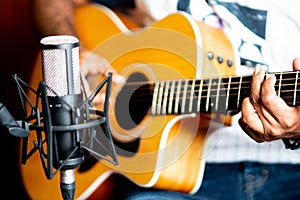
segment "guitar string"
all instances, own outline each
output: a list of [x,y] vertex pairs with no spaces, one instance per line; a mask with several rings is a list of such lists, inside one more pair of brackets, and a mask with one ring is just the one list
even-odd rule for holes
[[[129,89],[125,87],[129,85],[134,86],[136,86],[132,88],[136,88],[139,92],[140,93],[138,93],[134,95],[139,95],[152,94],[152,92],[149,93],[145,92],[140,92],[141,91],[147,91],[151,90],[151,87],[143,88],[145,87],[137,87],[142,85],[141,84],[142,83],[137,82],[135,83],[126,84],[123,90],[124,91],[133,91],[133,89]],[[242,87],[237,87],[239,86],[239,82],[231,82],[230,86],[231,85],[236,87],[230,87],[230,90],[238,90],[239,88],[244,89],[250,89],[250,83],[252,83],[248,81],[242,83]],[[211,84],[211,88],[210,91],[213,92],[220,90],[225,91],[229,90],[227,88],[228,84],[227,83],[223,83],[219,88],[220,89],[216,88],[219,84]],[[281,88],[287,87],[291,88],[291,86],[293,87],[296,85],[292,83],[280,83],[282,84],[276,83],[275,86],[275,88],[281,86]],[[195,84],[193,89],[191,86],[188,86],[188,88],[186,91],[187,93],[193,91],[195,92],[193,93],[197,93],[200,91],[195,88],[199,88],[200,86],[200,84]],[[209,84],[203,84],[202,88],[202,93],[204,93],[208,92],[208,90],[204,88],[208,88]],[[295,91],[294,88],[292,89],[285,89],[283,90],[281,89],[281,92],[286,93],[293,92]],[[184,87],[180,87],[180,90],[183,92],[181,89],[184,89]],[[153,83],[148,82],[150,83],[147,84],[152,85]],[[300,85],[300,83],[299,82],[296,86]],[[300,89],[296,89],[296,91],[299,91]],[[148,85],[146,84],[144,84],[143,86]],[[130,93],[126,93],[129,95],[130,95]]]
[[[174,96],[167,95],[163,95],[164,101],[169,101],[175,97],[181,102],[188,99],[192,102],[197,102],[195,101],[199,99],[198,95],[192,95],[191,90],[194,94],[198,94],[201,88],[201,92],[200,99],[202,104],[209,102],[211,99],[228,98],[232,100],[237,100],[238,92],[235,93],[235,91],[241,91],[240,96],[242,101],[244,97],[250,96],[250,89],[252,76],[228,76],[221,79],[219,78],[213,77],[205,79],[180,79],[176,81],[172,80],[175,84],[177,83],[177,91],[173,92]],[[163,86],[159,86],[159,90],[166,90],[163,83],[172,81],[170,80],[163,80],[165,81],[151,82],[128,82],[125,86],[123,90],[124,97],[129,97],[134,99],[134,102],[144,102],[146,98],[149,102],[153,97],[153,95],[157,95],[153,90],[153,86],[158,83]],[[280,91],[278,94],[282,95],[288,104],[290,103],[289,100],[295,99],[295,94],[299,91],[298,83],[294,77],[284,78],[281,77],[280,81],[276,81],[275,85],[275,89],[279,87]],[[195,82],[193,89],[189,84],[187,89],[179,85],[182,81]],[[299,71],[292,71],[284,74],[280,73],[281,74],[275,73],[275,76],[290,75],[297,75]],[[227,79],[229,78],[231,79],[230,86],[234,86],[230,88]],[[246,80],[241,83],[240,81],[241,79]],[[286,89],[291,87],[292,85],[294,89]],[[185,93],[183,96],[183,90],[181,89],[185,89]],[[231,92],[228,93],[228,87]],[[241,104],[238,102],[237,107]],[[210,93],[208,96],[208,92]],[[209,84],[205,83],[208,82]]]

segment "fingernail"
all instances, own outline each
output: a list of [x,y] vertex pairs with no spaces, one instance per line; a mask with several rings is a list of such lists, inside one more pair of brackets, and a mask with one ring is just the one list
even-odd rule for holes
[[273,74],[266,74],[266,79],[269,79],[275,77],[275,75]]
[[261,70],[261,66],[256,66],[254,70],[254,74],[258,74]]
[[116,74],[115,76],[114,74],[114,79],[116,83],[118,83],[122,84],[126,82],[126,80],[123,76]]

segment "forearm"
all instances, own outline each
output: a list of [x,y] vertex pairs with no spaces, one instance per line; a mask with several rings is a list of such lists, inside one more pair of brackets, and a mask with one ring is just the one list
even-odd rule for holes
[[[69,35],[77,36],[77,34],[74,25],[74,14],[75,6],[79,5],[78,1],[68,0],[33,0],[33,5],[32,9],[33,13],[33,20],[36,31],[39,39],[46,36],[62,34]],[[88,2],[85,0],[84,1],[80,1],[82,5],[84,2]]]

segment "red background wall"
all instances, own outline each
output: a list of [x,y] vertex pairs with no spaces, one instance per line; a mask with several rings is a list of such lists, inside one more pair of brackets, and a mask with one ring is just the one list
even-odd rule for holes
[[[0,100],[9,110],[16,119],[20,119],[21,115],[19,111],[20,107],[15,83],[12,78],[12,74],[17,74],[20,78],[26,82],[30,79],[31,70],[36,54],[38,50],[38,46],[33,33],[32,28],[30,12],[30,0],[1,0],[0,3],[0,79]],[[26,193],[23,189],[22,182],[19,172],[19,167],[20,163],[19,156],[19,139],[2,131],[0,133],[0,162],[2,178],[0,179],[2,183],[1,190],[1,196],[10,197],[7,199],[26,199]]]

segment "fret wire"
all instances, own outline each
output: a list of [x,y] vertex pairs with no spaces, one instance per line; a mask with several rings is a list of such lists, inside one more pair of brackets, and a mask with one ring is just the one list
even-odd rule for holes
[[228,109],[229,96],[231,81],[231,76],[229,76],[229,79],[227,89],[226,102],[226,107],[225,107],[227,111]]
[[175,104],[175,113],[178,113],[179,100],[180,94],[181,90],[180,92],[181,88],[181,81],[179,81],[177,87],[176,95]]
[[189,106],[189,112],[192,112],[193,101],[194,93],[196,79],[193,79],[192,84],[191,88],[192,87],[190,96],[190,100],[189,103],[190,101]]
[[159,92],[157,104],[157,113],[160,114],[161,114],[161,113],[162,107],[161,109],[162,105],[162,100],[164,88],[164,81],[161,81],[160,83]]
[[278,96],[280,96],[281,91],[282,77],[282,71],[280,74],[280,78],[278,88]]
[[158,92],[159,83],[158,81],[155,85],[153,94],[152,107],[151,111],[154,116],[156,109],[157,96]]
[[200,112],[200,107],[202,96],[203,81],[203,79],[201,79],[200,82],[199,90],[197,104],[197,111]]
[[220,85],[221,81],[221,77],[219,77],[218,86],[217,90],[216,99],[215,111],[219,110],[218,109],[219,99]]
[[206,110],[207,112],[209,108],[209,104],[210,100],[209,102],[210,95],[210,92],[212,79],[211,77],[209,80],[208,90],[207,90],[206,105]]
[[186,96],[188,81],[186,78],[184,85],[184,88],[182,102],[181,101],[182,108],[181,109],[181,113],[184,113],[185,111]]
[[169,89],[170,81],[166,81],[164,92],[164,96],[163,100],[162,111],[163,114],[167,114],[166,113],[167,107],[166,109],[167,105],[167,101],[168,99]]
[[299,99],[300,101],[299,96],[299,83],[300,85],[299,80],[299,71],[297,71],[298,75],[297,84],[296,95],[295,93],[296,97],[295,104],[297,106],[299,106]]
[[238,93],[237,106],[236,108],[239,108],[240,96],[241,87],[242,81],[243,76],[240,77],[239,86]]
[[297,84],[298,76],[298,72],[297,70],[295,82],[294,92],[294,96],[293,105],[296,105],[296,98]]
[[173,100],[174,96],[175,86],[175,81],[174,79],[171,83],[171,89],[170,98],[169,102],[168,113],[172,113]]

